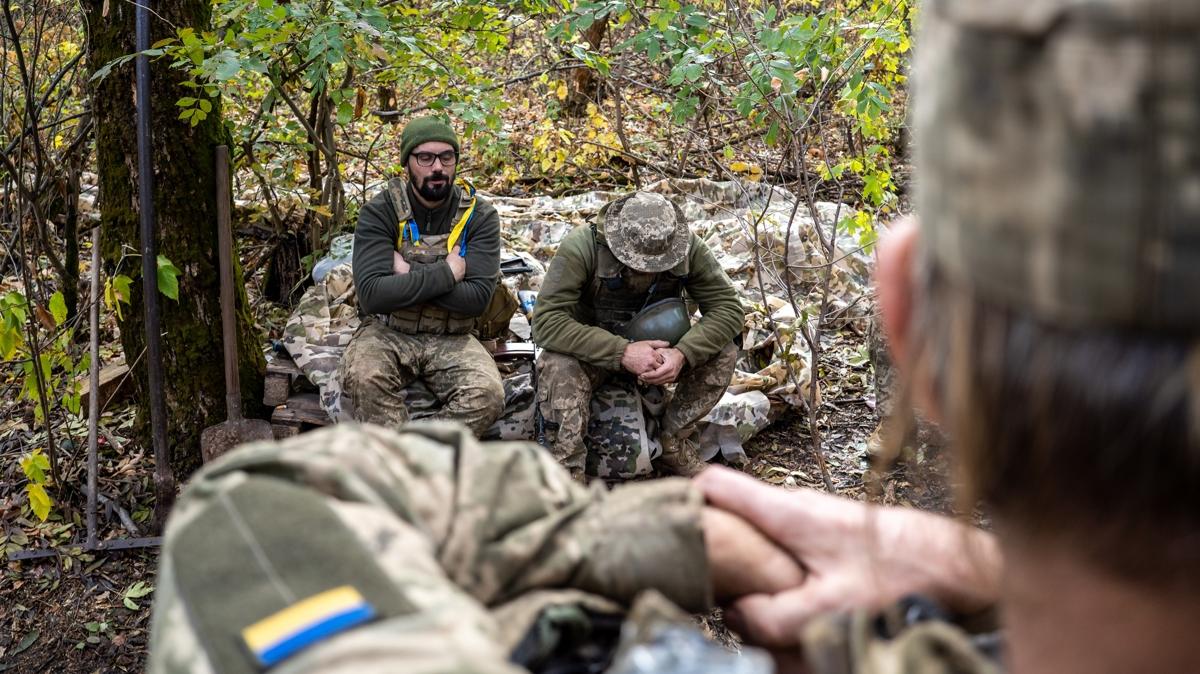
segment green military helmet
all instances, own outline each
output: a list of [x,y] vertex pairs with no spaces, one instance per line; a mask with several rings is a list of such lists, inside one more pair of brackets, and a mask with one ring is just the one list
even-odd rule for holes
[[690,314],[684,301],[679,298],[668,298],[654,303],[644,308],[627,323],[624,336],[632,341],[655,340],[668,341],[673,347],[691,328]]

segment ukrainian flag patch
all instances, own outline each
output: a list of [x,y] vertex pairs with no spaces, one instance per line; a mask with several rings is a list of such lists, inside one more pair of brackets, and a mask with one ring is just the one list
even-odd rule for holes
[[261,666],[270,668],[308,646],[371,620],[376,616],[375,610],[354,587],[346,585],[319,593],[290,606],[241,630],[242,639]]

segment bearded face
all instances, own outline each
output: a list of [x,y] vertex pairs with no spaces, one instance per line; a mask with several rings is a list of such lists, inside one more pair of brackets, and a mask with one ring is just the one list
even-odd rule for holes
[[[456,162],[453,158],[447,164],[441,157],[453,156],[453,147],[443,142],[431,141],[417,146],[410,155],[407,164],[407,173],[414,192],[430,205],[436,205],[448,198],[451,192],[455,174]],[[422,165],[423,160],[429,160],[431,156],[432,160],[429,165]]]

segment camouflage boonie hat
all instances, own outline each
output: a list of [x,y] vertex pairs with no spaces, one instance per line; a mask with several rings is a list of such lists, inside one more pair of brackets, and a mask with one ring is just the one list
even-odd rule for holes
[[633,269],[642,272],[661,272],[671,269],[683,261],[687,254],[689,242],[689,231],[683,214],[670,200],[659,194],[647,192],[637,192],[612,202],[606,209],[604,234],[609,248],[620,262]]
[[1063,327],[1122,327],[1195,333],[1200,327],[1200,45],[1200,4],[1191,0],[931,0],[922,7],[923,28],[915,68],[913,120],[916,128],[917,204],[926,255],[950,281],[971,288],[981,299],[1016,308]]

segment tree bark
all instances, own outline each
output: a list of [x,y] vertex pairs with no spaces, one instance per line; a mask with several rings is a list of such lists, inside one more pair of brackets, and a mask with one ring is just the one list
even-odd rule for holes
[[[600,92],[599,81],[599,74],[593,68],[574,68],[569,78],[568,95],[565,104],[566,111],[570,114],[578,116],[585,112],[589,102],[598,102]],[[589,46],[592,51],[598,50],[606,34],[609,20],[607,16],[594,21],[582,34],[583,39]]]
[[[196,126],[177,118],[177,99],[198,94],[181,84],[184,72],[170,68],[165,59],[151,62],[152,153],[155,176],[156,229],[159,254],[169,258],[180,271],[178,302],[161,296],[163,376],[172,469],[180,482],[201,464],[200,431],[225,419],[225,386],[222,359],[214,161],[216,145],[230,143],[222,122],[220,100],[214,100],[212,112]],[[131,306],[118,322],[127,363],[138,363],[135,373],[139,436],[149,445],[148,403],[150,399],[143,355],[145,338],[139,259],[122,257],[139,251],[137,151],[134,88],[134,64],[131,60],[92,85],[92,108],[95,116],[99,184],[99,207],[103,225],[102,250],[105,272],[131,276]],[[135,3],[83,0],[91,33],[87,48],[89,69],[93,72],[113,59],[134,52]],[[240,380],[244,412],[249,416],[260,416],[265,362],[246,296],[237,254],[233,255],[237,304]],[[173,0],[151,3],[151,43],[173,35],[176,28],[210,29],[211,0]]]

